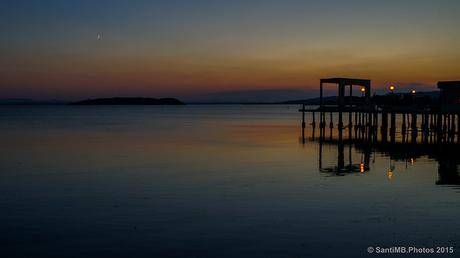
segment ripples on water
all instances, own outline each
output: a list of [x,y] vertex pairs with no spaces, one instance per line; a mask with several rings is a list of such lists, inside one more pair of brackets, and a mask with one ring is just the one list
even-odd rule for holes
[[0,112],[0,206],[1,252],[8,257],[307,257],[367,256],[367,246],[413,245],[422,247],[454,246],[459,253],[460,226],[458,154],[424,152],[419,149],[391,151],[356,145],[340,145],[308,140],[302,145],[298,106],[222,105],[190,105],[177,107],[75,107],[67,106],[1,107]]

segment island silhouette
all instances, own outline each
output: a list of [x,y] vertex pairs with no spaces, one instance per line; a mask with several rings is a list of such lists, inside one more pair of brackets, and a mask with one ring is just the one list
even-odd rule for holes
[[70,103],[70,105],[185,105],[185,103],[177,99],[173,98],[156,98],[134,97],[115,97],[111,98],[104,98],[88,99],[80,101]]

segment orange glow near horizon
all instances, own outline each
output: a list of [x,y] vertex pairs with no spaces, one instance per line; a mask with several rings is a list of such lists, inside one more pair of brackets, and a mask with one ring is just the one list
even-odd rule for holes
[[[109,94],[157,95],[194,94],[237,90],[284,89],[300,89],[317,91],[319,78],[339,76],[347,77],[368,78],[372,79],[372,89],[384,89],[389,77],[401,85],[410,85],[414,83],[427,90],[435,90],[437,80],[456,79],[454,69],[460,70],[460,65],[454,64],[448,69],[430,74],[420,74],[422,70],[436,71],[436,64],[429,68],[420,68],[420,64],[400,70],[396,67],[383,67],[382,63],[376,62],[374,69],[370,69],[368,65],[358,64],[347,66],[354,67],[354,71],[333,63],[309,62],[307,57],[304,63],[293,60],[250,60],[227,58],[229,59],[202,61],[206,59],[198,57],[193,60],[183,60],[179,57],[170,60],[146,59],[134,59],[120,57],[98,60],[76,60],[72,58],[64,60],[48,60],[44,63],[35,61],[18,63],[0,71],[2,88],[0,88],[0,95],[10,95],[15,92],[24,95],[31,93],[52,95],[56,93],[62,95],[77,96]],[[380,70],[391,70],[384,74]]]

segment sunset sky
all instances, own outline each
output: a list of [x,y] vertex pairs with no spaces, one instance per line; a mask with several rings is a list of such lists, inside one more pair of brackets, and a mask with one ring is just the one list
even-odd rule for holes
[[213,96],[236,92],[244,97],[245,91],[256,99],[259,91],[282,96],[286,92],[300,92],[305,95],[315,96],[320,78],[342,76],[372,79],[373,88],[382,91],[390,84],[396,84],[401,89],[434,90],[437,80],[460,80],[460,0],[337,1],[268,1],[147,1],[41,0],[0,0],[0,98],[74,99],[92,97],[127,96],[176,97],[187,100],[212,100]]

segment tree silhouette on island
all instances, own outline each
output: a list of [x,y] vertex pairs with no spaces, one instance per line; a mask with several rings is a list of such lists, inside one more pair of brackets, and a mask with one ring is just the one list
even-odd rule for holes
[[133,97],[115,97],[113,98],[103,98],[89,99],[76,102],[70,103],[70,105],[186,105],[181,101],[174,98],[155,98]]

